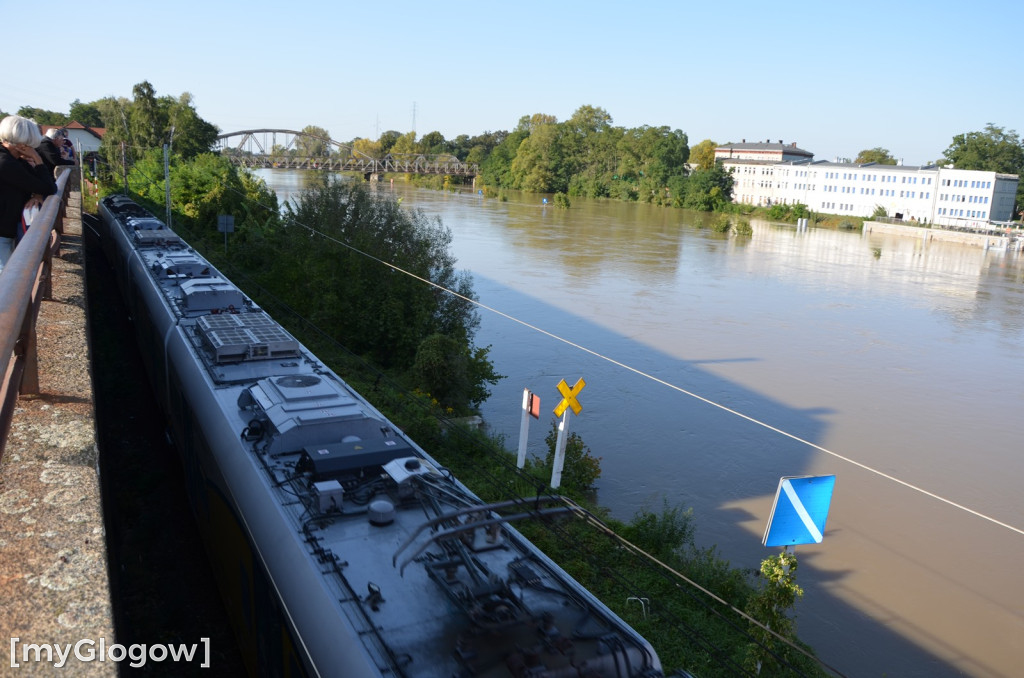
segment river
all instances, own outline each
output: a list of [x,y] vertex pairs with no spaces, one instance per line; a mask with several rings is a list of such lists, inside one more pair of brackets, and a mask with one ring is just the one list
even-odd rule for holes
[[[636,204],[576,199],[568,211],[542,204],[539,196],[515,193],[507,203],[472,193],[432,192],[397,182],[377,188],[402,198],[405,207],[438,216],[451,231],[459,267],[471,271],[481,303],[499,312],[482,309],[477,344],[490,345],[497,372],[506,375],[482,410],[489,426],[517,444],[523,388],[530,388],[542,398],[542,419],[530,431],[529,450],[540,454],[560,381],[587,380],[579,399],[583,411],[569,423],[602,462],[599,501],[625,520],[642,508],[658,510],[667,502],[694,508],[699,545],[714,545],[735,567],[754,568],[772,552],[760,544],[781,476],[836,474],[837,480],[823,543],[796,547],[804,596],[795,609],[798,634],[828,663],[848,676],[1024,676],[1024,491],[1024,256],[911,238],[779,226],[754,220],[752,237],[724,236],[699,227],[706,215]],[[302,176],[270,170],[261,174],[283,194],[301,187]]]

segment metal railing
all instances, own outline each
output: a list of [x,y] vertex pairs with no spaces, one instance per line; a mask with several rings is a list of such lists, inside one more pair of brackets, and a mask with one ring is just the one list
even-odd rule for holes
[[47,198],[32,224],[0,273],[0,367],[5,371],[0,385],[0,458],[2,458],[19,394],[39,394],[39,386],[36,335],[36,322],[42,300],[51,296],[51,258],[58,253],[68,198],[67,186],[73,172],[80,171],[75,167],[65,167],[58,170],[56,194]]

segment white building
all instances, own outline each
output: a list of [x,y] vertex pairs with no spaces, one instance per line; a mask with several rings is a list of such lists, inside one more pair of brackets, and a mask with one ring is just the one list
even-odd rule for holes
[[954,169],[932,165],[924,166],[884,165],[818,161],[774,162],[728,158],[719,161],[734,177],[733,202],[760,206],[803,203],[813,211],[860,217],[869,217],[880,207],[891,217],[907,221],[968,226],[994,221],[1012,221],[1018,177],[990,172]]

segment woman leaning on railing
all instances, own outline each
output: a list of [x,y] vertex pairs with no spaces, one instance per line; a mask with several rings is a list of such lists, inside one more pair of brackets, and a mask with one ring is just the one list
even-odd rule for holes
[[58,176],[55,183],[56,193],[46,198],[27,231],[14,249],[0,273],[0,400],[0,457],[2,457],[18,394],[34,394],[39,392],[36,352],[36,320],[42,299],[49,297],[51,261],[54,254],[58,251],[68,193],[67,184],[78,168],[62,167],[57,170]]

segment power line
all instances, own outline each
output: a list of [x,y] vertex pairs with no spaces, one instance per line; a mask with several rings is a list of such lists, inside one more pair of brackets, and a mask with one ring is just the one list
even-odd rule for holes
[[616,359],[549,331],[438,284],[430,280],[370,254],[329,235],[302,224],[297,224],[313,233],[347,248],[394,270],[411,277],[453,296],[583,352],[685,395],[817,450],[873,474],[1023,536],[1024,530],[880,470],[829,449],[746,414],[657,377]]

